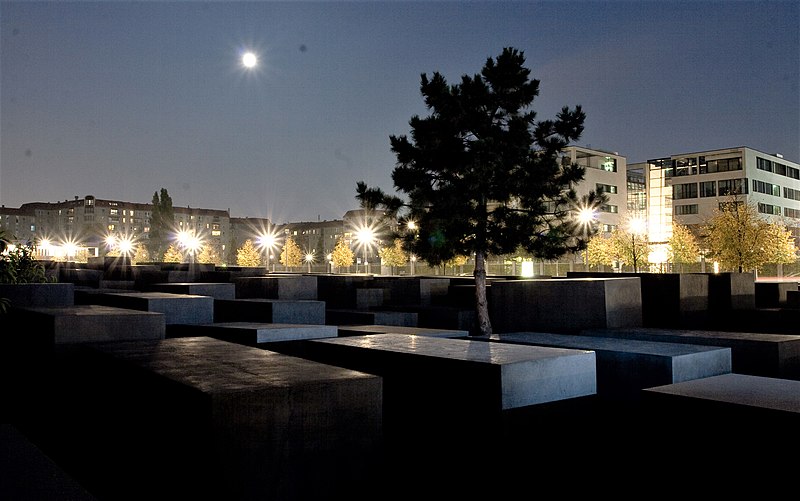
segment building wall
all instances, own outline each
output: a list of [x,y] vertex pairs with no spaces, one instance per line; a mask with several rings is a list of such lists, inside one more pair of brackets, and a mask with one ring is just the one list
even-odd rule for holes
[[596,212],[596,220],[601,231],[609,232],[623,224],[628,219],[628,187],[626,158],[615,152],[572,146],[564,150],[563,162],[570,162],[585,167],[585,173],[584,180],[575,187],[579,198],[592,190],[604,190],[608,198],[608,202]]
[[[648,170],[649,212],[654,213],[659,204],[665,207],[671,205],[674,219],[680,224],[696,228],[709,220],[720,203],[731,200],[733,196],[757,206],[762,215],[773,221],[784,221],[796,237],[800,239],[800,165],[777,156],[746,147],[730,148],[674,155],[664,158],[647,161]],[[665,189],[660,193],[656,190],[662,182]],[[651,224],[657,223],[651,218]]]

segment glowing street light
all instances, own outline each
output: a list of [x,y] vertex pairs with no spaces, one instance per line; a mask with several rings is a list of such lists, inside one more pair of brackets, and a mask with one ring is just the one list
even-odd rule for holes
[[313,252],[310,252],[305,255],[305,260],[308,266],[308,272],[311,273],[311,265],[314,261],[315,260],[315,256]]
[[[578,212],[578,219],[582,227],[583,231],[583,236],[584,242],[588,237],[588,229],[593,222],[594,222],[596,217],[596,213],[595,209],[587,207],[582,207]],[[588,266],[588,248],[584,252],[584,266]]]
[[182,231],[178,233],[178,243],[187,250],[190,258],[190,263],[194,264],[195,254],[202,246],[202,240],[192,231]]
[[255,68],[258,64],[258,58],[256,54],[250,51],[243,53],[240,61],[245,68],[250,69]]
[[276,234],[272,233],[264,233],[259,236],[257,241],[259,246],[266,251],[266,269],[269,273],[270,263],[270,259],[272,250],[276,244],[277,238]]
[[358,245],[363,247],[365,267],[365,273],[369,273],[369,264],[367,254],[370,246],[374,243],[375,237],[375,233],[374,229],[368,226],[361,226],[356,232],[355,238]]

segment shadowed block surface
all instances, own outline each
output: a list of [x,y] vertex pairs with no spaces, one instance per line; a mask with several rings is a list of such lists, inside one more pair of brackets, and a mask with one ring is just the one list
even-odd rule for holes
[[324,325],[326,317],[326,305],[323,301],[311,300],[291,300],[256,298],[248,298],[244,299],[214,300],[214,322],[248,321],[255,322],[308,324],[315,324]]
[[0,298],[4,298],[9,299],[12,307],[31,307],[50,306],[54,307],[69,306],[74,304],[74,296],[75,284],[71,283],[26,283],[22,284],[0,284]]
[[164,313],[166,325],[175,324],[200,324],[213,322],[214,299],[209,296],[205,296],[185,294],[176,294],[161,292],[132,292],[128,293],[116,293],[98,294],[94,296],[94,301],[99,304],[143,311]]
[[246,322],[242,322],[219,322],[215,324],[182,326],[180,337],[205,336],[255,347],[256,344],[284,341],[329,338],[337,338],[337,327],[333,326],[313,324],[289,324]]
[[495,341],[588,350],[592,350],[596,353],[598,394],[603,395],[638,397],[639,391],[644,388],[702,378],[731,372],[731,348],[636,340],[547,333],[524,332],[492,335],[491,340]]
[[232,283],[213,283],[191,282],[182,282],[177,283],[159,283],[153,284],[148,287],[148,291],[159,292],[165,292],[179,294],[199,295],[210,296],[218,300],[235,298],[235,285]]
[[351,310],[326,309],[326,324],[333,325],[368,324],[380,325],[401,326],[414,327],[418,325],[418,315],[416,312],[398,311],[373,311]]
[[306,275],[287,276],[240,277],[232,278],[235,285],[236,298],[260,298],[301,300],[317,300],[317,277]]
[[[497,411],[565,399],[596,394],[595,353],[590,351],[515,345],[456,339],[389,333],[303,342],[307,354],[314,357],[390,378],[399,378],[412,384],[426,383],[427,387],[415,388],[421,392],[437,392],[441,402],[451,402],[459,406],[481,408]],[[412,366],[414,377],[407,373]],[[455,402],[459,398],[465,398],[463,402]]]
[[621,278],[539,279],[494,281],[488,291],[490,316],[495,333],[528,331],[537,332],[565,332],[574,333],[582,329],[621,327],[636,327],[642,325],[642,297],[639,277]]
[[800,336],[779,334],[693,330],[679,330],[648,328],[639,328],[635,329],[593,329],[582,331],[581,335],[645,340],[650,341],[729,347],[731,351],[733,372],[761,376],[800,379]]
[[61,430],[61,448],[74,471],[104,499],[331,499],[365,490],[382,462],[382,379],[377,376],[206,337],[196,337],[147,342],[131,342],[84,345],[79,362],[81,371],[57,393],[69,406],[54,405],[46,426]]
[[27,326],[26,334],[46,335],[55,344],[163,339],[165,335],[165,314],[99,305],[74,305],[74,306],[55,308],[27,308],[19,312],[20,320]]
[[450,337],[455,338],[468,336],[469,332],[465,330],[437,329],[433,328],[400,326],[372,325],[347,325],[338,327],[338,337],[386,333],[405,334],[410,334],[423,336],[444,337]]

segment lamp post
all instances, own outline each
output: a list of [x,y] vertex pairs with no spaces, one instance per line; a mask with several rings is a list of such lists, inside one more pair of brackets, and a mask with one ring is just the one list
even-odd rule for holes
[[374,240],[375,233],[373,229],[369,227],[361,227],[356,233],[356,239],[359,244],[363,249],[365,268],[365,273],[369,273],[368,251]]
[[314,252],[310,252],[305,255],[305,260],[308,266],[308,273],[311,273],[311,265],[314,261]]
[[258,240],[259,244],[262,248],[266,250],[266,270],[269,274],[270,268],[270,262],[271,254],[272,250],[275,245],[276,241],[276,236],[272,233],[265,233],[260,235]]

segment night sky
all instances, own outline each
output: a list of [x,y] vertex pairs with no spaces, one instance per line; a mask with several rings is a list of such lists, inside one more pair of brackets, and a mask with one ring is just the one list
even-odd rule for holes
[[[800,1],[669,2],[665,1],[363,2],[154,2],[0,2],[0,203],[10,208],[33,201],[54,202],[85,196],[149,203],[154,192],[166,187],[175,205],[230,210],[232,217],[268,217],[276,223],[338,219],[358,205],[354,195],[357,180],[394,192],[390,175],[395,163],[388,136],[408,134],[410,117],[427,114],[419,90],[420,74],[440,71],[453,83],[479,69],[508,45],[524,51],[532,76],[540,80],[540,95],[532,104],[540,119],[553,118],[562,106],[582,105],[588,119],[579,145],[618,152],[632,163],[674,154],[744,145],[800,163]],[[247,49],[256,52],[260,64],[251,70],[241,66],[241,56]]]

